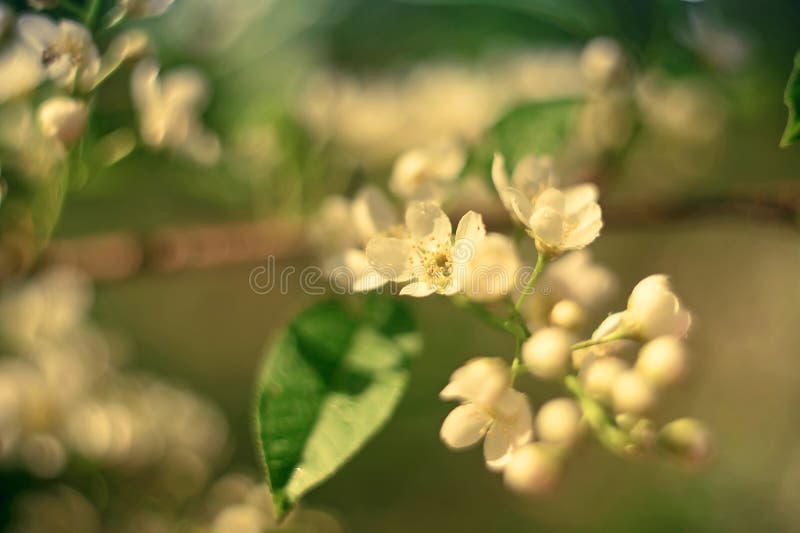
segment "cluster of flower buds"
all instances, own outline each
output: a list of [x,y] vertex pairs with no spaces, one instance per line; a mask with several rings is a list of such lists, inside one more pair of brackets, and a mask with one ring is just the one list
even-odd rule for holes
[[[37,103],[36,117],[41,134],[55,143],[49,149],[65,152],[75,145],[83,136],[88,124],[93,98],[98,88],[126,62],[139,61],[131,80],[131,92],[140,120],[140,132],[143,143],[154,148],[168,148],[203,164],[215,163],[220,156],[220,145],[216,134],[206,129],[199,117],[208,101],[207,82],[197,70],[185,68],[159,78],[159,68],[153,59],[150,41],[145,33],[137,29],[126,30],[113,38],[104,54],[100,54],[92,36],[97,14],[88,10],[81,20],[66,18],[55,20],[43,13],[23,13],[14,20],[14,13],[5,3],[0,4],[0,67],[0,104],[23,95],[32,95],[31,100]],[[106,15],[103,25],[108,29],[125,19],[137,19],[161,15],[172,4],[172,0],[118,0]],[[48,97],[41,102],[33,90],[50,82],[57,92],[47,91]],[[38,0],[30,5],[40,11],[58,7],[59,2],[45,2]]]
[[[588,432],[617,455],[635,455],[657,448],[690,463],[704,460],[710,452],[709,434],[699,422],[682,418],[659,428],[651,415],[663,390],[677,383],[687,372],[688,356],[684,341],[692,320],[663,274],[646,277],[632,291],[625,311],[609,315],[587,340],[581,341],[580,333],[617,286],[613,274],[595,263],[585,248],[597,238],[603,225],[597,187],[590,182],[561,187],[552,157],[530,155],[520,160],[509,177],[503,156],[496,153],[490,174],[501,203],[532,240],[538,256],[535,267],[525,269],[513,239],[500,233],[487,233],[481,214],[468,210],[455,229],[442,207],[444,184],[452,183],[459,167],[452,151],[415,151],[401,156],[395,168],[391,187],[409,201],[402,223],[393,202],[375,186],[366,186],[351,202],[342,198],[329,199],[313,228],[317,243],[326,248],[328,264],[341,275],[350,267],[350,286],[359,292],[378,289],[390,282],[401,285],[399,295],[421,297],[440,293],[515,337],[518,349],[511,363],[496,357],[475,358],[454,372],[440,397],[461,403],[445,418],[440,435],[446,445],[454,449],[468,448],[482,440],[487,468],[502,472],[509,488],[535,494],[550,489],[559,477],[568,450]],[[566,395],[547,402],[534,411],[523,391],[515,389],[516,378],[525,372],[540,380],[562,382]],[[597,65],[598,75],[612,75],[614,64]],[[641,345],[633,363],[624,354],[637,344]]]

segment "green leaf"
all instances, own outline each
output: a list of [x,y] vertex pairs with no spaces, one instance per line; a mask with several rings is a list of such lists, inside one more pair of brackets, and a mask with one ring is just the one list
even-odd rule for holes
[[787,84],[784,95],[784,102],[788,109],[788,121],[780,143],[780,147],[786,147],[800,140],[800,116],[797,115],[800,111],[800,50],[795,54],[794,65]]
[[494,124],[471,154],[465,174],[472,172],[486,173],[486,169],[490,167],[493,153],[499,152],[505,155],[509,161],[514,162],[528,154],[545,155],[543,154],[557,155],[565,145],[573,130],[582,102],[578,99],[557,99],[559,100],[537,101],[524,103],[511,109]]
[[307,492],[331,476],[357,452],[388,420],[403,394],[409,379],[409,361],[421,349],[421,341],[406,307],[398,301],[388,297],[374,296],[358,301],[364,305],[355,311],[347,309],[337,300],[327,300],[313,306],[298,315],[268,351],[257,390],[256,427],[259,446],[270,483],[276,515],[280,519]]

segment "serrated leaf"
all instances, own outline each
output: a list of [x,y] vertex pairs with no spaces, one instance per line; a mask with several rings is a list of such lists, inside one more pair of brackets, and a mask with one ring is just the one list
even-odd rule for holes
[[794,63],[784,94],[784,102],[788,109],[788,117],[787,124],[780,143],[780,147],[787,147],[800,139],[800,50],[795,54]]
[[257,388],[256,430],[272,493],[276,516],[280,519],[302,496],[336,472],[387,422],[405,390],[409,377],[409,361],[421,348],[420,337],[405,306],[395,298],[375,296],[366,299],[360,311],[349,311],[338,300],[328,300],[315,305],[298,315],[276,342],[269,349]]

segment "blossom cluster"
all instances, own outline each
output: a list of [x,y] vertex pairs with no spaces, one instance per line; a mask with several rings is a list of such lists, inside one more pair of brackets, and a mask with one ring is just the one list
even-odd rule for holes
[[[61,158],[82,139],[89,123],[95,96],[100,86],[126,63],[137,62],[130,81],[134,107],[138,110],[140,136],[143,144],[158,149],[170,149],[203,164],[214,163],[219,158],[220,144],[217,136],[202,124],[200,116],[208,102],[208,84],[199,72],[190,68],[177,69],[162,76],[149,38],[142,30],[134,28],[118,32],[101,55],[95,43],[93,32],[98,23],[105,29],[116,27],[120,22],[162,15],[170,6],[173,0],[118,0],[99,22],[90,8],[80,20],[68,18],[55,19],[44,13],[15,13],[8,5],[0,2],[0,105],[25,99],[35,107],[36,130],[27,134],[28,138],[43,137],[52,142],[38,153],[47,155],[55,151]],[[58,2],[30,2],[33,7],[42,10],[58,7]],[[15,159],[16,152],[4,153],[4,163]],[[27,139],[20,139],[19,145],[28,146]]]
[[[513,357],[477,357],[455,371],[440,398],[460,402],[442,423],[440,437],[449,448],[465,449],[481,441],[488,469],[503,473],[506,484],[516,491],[538,494],[551,488],[557,481],[568,451],[588,432],[614,453],[625,457],[659,449],[691,464],[704,460],[710,453],[709,433],[700,422],[686,417],[659,425],[653,415],[662,393],[685,377],[689,360],[685,339],[692,319],[664,274],[648,275],[633,288],[624,311],[609,314],[585,341],[578,335],[615,290],[617,281],[611,272],[595,263],[586,247],[597,239],[603,226],[598,187],[590,182],[562,186],[555,158],[535,153],[519,159],[510,175],[503,154],[497,154],[489,171],[499,200],[518,229],[516,239],[501,233],[488,233],[481,214],[471,210],[463,214],[455,228],[443,207],[461,182],[458,175],[463,162],[455,147],[408,151],[397,158],[390,180],[390,190],[408,203],[402,216],[389,196],[375,185],[364,186],[351,201],[343,197],[328,198],[310,229],[334,283],[349,283],[355,292],[382,289],[388,284],[399,289],[399,296],[424,297],[440,293],[513,337],[517,347]],[[566,394],[534,408],[515,382],[524,373],[539,380],[561,382]],[[536,251],[536,266],[526,268],[519,249],[527,244]],[[628,355],[636,344],[640,347],[634,356]]]

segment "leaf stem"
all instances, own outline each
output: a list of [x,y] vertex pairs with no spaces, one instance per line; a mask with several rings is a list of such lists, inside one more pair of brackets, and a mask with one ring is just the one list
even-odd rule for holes
[[564,384],[568,391],[572,393],[579,403],[584,417],[593,430],[598,440],[615,455],[626,455],[633,444],[629,436],[617,426],[615,422],[602,406],[598,402],[586,395],[580,382],[575,375],[569,374],[564,379]]
[[593,346],[610,342],[617,340],[630,339],[629,335],[627,331],[621,330],[597,339],[590,339],[579,342],[572,345],[571,350],[576,350]]
[[524,302],[528,295],[532,293],[535,284],[543,271],[547,261],[547,256],[543,253],[539,252],[534,270],[526,284],[526,285],[516,302],[514,308],[515,313],[519,313]]
[[84,22],[87,28],[92,29],[95,24],[99,12],[101,1],[99,0],[91,0],[84,17]]

